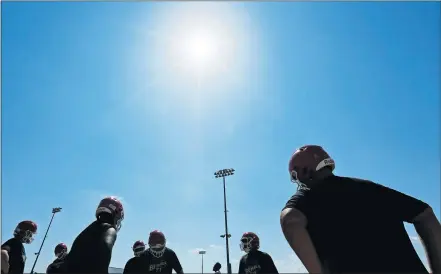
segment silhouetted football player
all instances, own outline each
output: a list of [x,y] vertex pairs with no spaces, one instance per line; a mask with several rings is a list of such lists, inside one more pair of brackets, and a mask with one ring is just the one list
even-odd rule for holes
[[246,253],[241,259],[239,265],[239,274],[257,274],[261,273],[270,274],[277,274],[278,272],[276,267],[270,255],[266,253],[259,250],[260,246],[260,239],[255,233],[251,232],[245,232],[241,238],[240,249]]
[[62,243],[58,243],[54,250],[54,252],[56,259],[47,267],[46,274],[62,273],[64,272],[63,268],[64,264],[64,261],[68,253],[68,249],[66,244]]
[[131,268],[132,273],[150,273],[155,272],[171,274],[173,270],[178,274],[183,273],[183,269],[175,252],[171,249],[166,247],[166,239],[163,233],[157,230],[155,230],[150,233],[148,242],[149,248],[141,254],[140,259],[142,259],[142,263],[138,264],[137,263],[135,268]]
[[70,251],[65,261],[66,268],[66,272],[75,274],[82,273],[108,273],[109,265],[111,260],[112,250],[117,237],[117,232],[121,229],[121,224],[124,218],[124,212],[122,203],[116,197],[107,197],[101,200],[96,210],[96,220],[83,230],[76,238],[73,243]]
[[26,254],[25,249],[23,243],[28,244],[32,243],[34,235],[37,233],[37,224],[32,221],[23,221],[19,223],[14,231],[14,237],[3,243],[1,248],[3,252],[6,251],[8,256],[4,253],[3,258],[4,260],[9,259],[9,273],[20,273],[20,274],[24,273],[25,264],[26,260]]
[[130,273],[139,273],[138,270],[143,268],[142,264],[143,260],[140,257],[143,253],[145,250],[145,246],[144,242],[139,240],[135,242],[132,248],[132,249],[134,253],[134,257],[133,257],[127,261],[126,265],[125,265],[123,273],[125,274]]
[[430,206],[421,201],[394,190],[366,180],[333,175],[335,165],[334,161],[322,147],[315,145],[307,145],[296,150],[289,162],[289,171],[292,182],[298,184],[298,191],[287,203],[281,214],[281,226],[287,241],[310,273],[399,273],[427,273],[426,269],[415,251],[404,226],[404,222],[413,223],[424,244],[433,273],[441,273],[441,227]]

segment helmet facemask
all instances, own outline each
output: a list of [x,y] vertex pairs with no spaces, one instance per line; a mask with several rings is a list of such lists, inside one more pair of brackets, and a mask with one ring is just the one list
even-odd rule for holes
[[116,231],[119,231],[121,229],[122,225],[122,220],[124,219],[119,218],[117,219],[116,219],[115,223],[115,227]]
[[165,251],[166,246],[164,245],[166,244],[162,244],[150,245],[149,243],[149,251],[154,257],[158,258],[162,257]]
[[113,211],[115,228],[118,232],[120,230],[122,226],[122,222],[124,218],[124,212],[125,211],[121,210],[114,205],[113,204],[109,204],[109,206]]
[[309,189],[306,184],[303,183],[298,179],[297,172],[295,169],[293,169],[290,174],[290,178],[291,182],[297,184],[297,190],[304,189]]
[[35,233],[29,230],[21,230],[20,228],[16,228],[16,229],[14,232],[14,236],[19,236],[22,242],[28,244],[32,243],[34,239],[33,237]]
[[67,254],[67,250],[65,250],[61,251],[61,252],[56,254],[56,257],[59,259],[63,259]]
[[142,256],[141,255],[145,250],[145,246],[137,246],[139,247],[135,247],[133,250],[134,252],[134,256],[138,257]]
[[240,249],[243,251],[247,253],[248,253],[253,249],[258,249],[260,245],[254,246],[253,245],[254,238],[252,237],[243,237],[241,238]]

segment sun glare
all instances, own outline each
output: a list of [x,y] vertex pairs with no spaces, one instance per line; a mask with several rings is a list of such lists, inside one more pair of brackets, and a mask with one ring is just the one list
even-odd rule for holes
[[[259,44],[256,39],[252,21],[247,11],[240,3],[220,2],[170,2],[157,4],[145,17],[145,21],[138,26],[142,41],[133,53],[134,62],[140,66],[139,77],[148,92],[157,91],[157,99],[167,105],[167,110],[163,113],[180,109],[182,113],[196,117],[206,117],[206,111],[213,111],[215,102],[219,102],[230,96],[239,96],[239,91],[247,82],[247,78],[256,67],[256,58],[255,49]],[[252,63],[253,67],[248,66]]]
[[194,64],[197,69],[203,69],[207,66],[216,62],[216,56],[218,53],[217,47],[219,43],[214,36],[208,33],[198,32],[194,32],[184,37],[182,43],[182,55],[188,59],[185,61],[189,64]]
[[162,65],[167,67],[169,71],[173,71],[173,77],[196,78],[209,78],[213,76],[218,76],[234,70],[240,60],[238,46],[245,35],[241,31],[240,17],[232,6],[225,3],[196,3],[186,2],[164,7],[157,17],[155,24],[155,31],[162,41],[157,50],[158,55],[161,56]]

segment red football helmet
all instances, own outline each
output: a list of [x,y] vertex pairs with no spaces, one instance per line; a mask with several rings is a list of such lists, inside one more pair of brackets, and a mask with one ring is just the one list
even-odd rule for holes
[[134,251],[134,255],[137,257],[139,257],[145,250],[145,246],[144,242],[139,240],[140,241],[136,241],[133,246],[132,249]]
[[24,243],[29,244],[34,240],[33,236],[37,233],[37,224],[32,221],[27,220],[19,223],[14,231],[14,236],[18,238]]
[[124,211],[122,203],[115,197],[111,196],[110,197],[106,197],[101,200],[96,210],[96,216],[98,220],[101,213],[108,213],[112,215],[114,219],[114,221],[113,225],[114,225],[116,230],[119,231],[121,227],[123,219],[124,219]]
[[335,162],[321,146],[313,145],[305,145],[296,150],[292,156],[289,162],[289,171],[291,180],[293,183],[297,183],[299,188],[306,188],[307,182],[313,179],[313,175],[318,171],[326,167],[330,167],[332,171],[335,169]]
[[54,252],[56,257],[60,259],[64,258],[67,254],[68,250],[67,245],[63,243],[59,243],[55,248]]
[[166,239],[164,235],[161,231],[157,230],[155,230],[150,233],[148,243],[149,247],[149,251],[153,256],[158,258],[162,257],[165,251],[166,245]]
[[245,232],[241,238],[240,249],[243,251],[247,253],[254,249],[256,250],[260,248],[260,240],[258,236],[255,233],[251,232]]

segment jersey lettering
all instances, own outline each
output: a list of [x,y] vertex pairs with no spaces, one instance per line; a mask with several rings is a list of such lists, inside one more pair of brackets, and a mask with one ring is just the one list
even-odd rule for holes
[[252,265],[254,266],[249,266],[245,268],[245,273],[248,274],[256,274],[260,272],[261,268],[261,266],[259,265]]
[[163,269],[167,266],[167,262],[165,261],[161,261],[160,263],[156,264],[150,264],[149,268],[149,272],[162,272],[162,268]]

